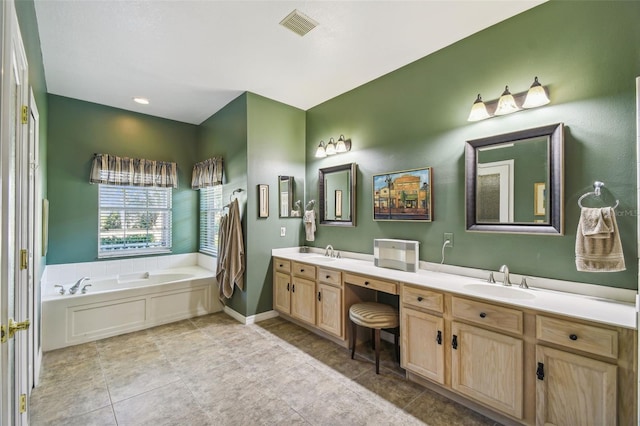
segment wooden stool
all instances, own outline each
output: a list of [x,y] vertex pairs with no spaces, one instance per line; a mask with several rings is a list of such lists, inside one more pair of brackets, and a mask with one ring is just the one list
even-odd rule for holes
[[[399,317],[398,310],[389,305],[373,302],[363,302],[352,305],[349,310],[349,317],[352,323],[351,342],[352,349],[351,358],[354,359],[356,342],[357,326],[367,327],[372,329],[374,333],[374,346],[375,352],[376,374],[379,374],[380,329],[391,329],[399,326]],[[397,334],[395,334],[395,344],[398,345]]]

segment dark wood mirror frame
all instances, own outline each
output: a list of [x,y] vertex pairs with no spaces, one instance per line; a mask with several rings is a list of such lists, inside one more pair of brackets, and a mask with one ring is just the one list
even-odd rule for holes
[[[465,150],[466,220],[466,230],[469,231],[542,234],[557,235],[563,235],[564,231],[564,132],[563,123],[549,125],[505,134],[472,140],[466,142]],[[548,153],[549,208],[550,212],[549,222],[543,224],[537,223],[477,223],[476,197],[477,179],[477,152],[478,148],[507,143],[516,143],[540,136],[549,136]]]
[[[355,162],[347,164],[324,168],[319,169],[319,176],[318,180],[319,190],[319,223],[324,225],[347,226],[356,226],[356,186],[357,166]],[[326,217],[326,203],[329,200],[334,200],[335,194],[325,194],[325,177],[329,174],[344,171],[349,171],[349,208],[350,216],[349,220],[328,220]],[[343,210],[346,210],[346,206],[342,206]]]

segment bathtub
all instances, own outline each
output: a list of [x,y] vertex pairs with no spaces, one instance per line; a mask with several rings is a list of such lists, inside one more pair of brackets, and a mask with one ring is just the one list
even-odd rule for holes
[[[213,272],[198,266],[188,266],[157,271],[127,274],[110,277],[91,278],[83,283],[77,293],[72,295],[67,292],[73,283],[61,283],[66,291],[62,296],[52,284],[43,290],[42,303],[42,323],[43,351],[51,350],[139,330],[220,310],[221,306],[214,295],[217,288]],[[87,284],[91,284],[84,295],[80,290]]]

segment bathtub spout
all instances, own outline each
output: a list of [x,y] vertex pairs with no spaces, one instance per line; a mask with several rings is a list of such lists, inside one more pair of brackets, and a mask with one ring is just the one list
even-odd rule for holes
[[75,294],[78,290],[84,281],[91,279],[88,277],[84,277],[79,280],[70,288],[69,289],[69,294]]

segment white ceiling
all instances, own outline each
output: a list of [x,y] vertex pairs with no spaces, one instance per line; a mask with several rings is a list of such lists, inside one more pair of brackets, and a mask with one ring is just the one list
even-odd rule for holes
[[[54,94],[194,124],[200,124],[240,94],[249,91],[306,110],[440,49],[472,34],[541,3],[546,0],[472,1],[317,1],[115,0],[35,0],[48,93]],[[320,23],[303,38],[278,23],[295,8]],[[134,96],[146,97],[152,102],[144,107],[131,101]]]

